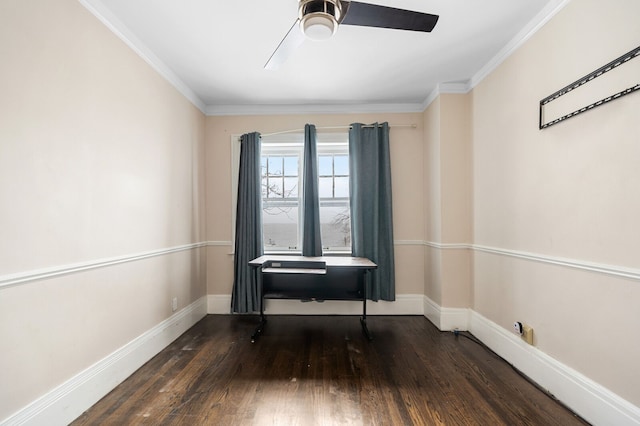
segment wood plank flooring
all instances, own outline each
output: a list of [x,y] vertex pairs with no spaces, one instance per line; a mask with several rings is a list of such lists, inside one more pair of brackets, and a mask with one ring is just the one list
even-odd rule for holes
[[580,425],[587,424],[522,377],[503,360],[470,339],[438,331],[426,318],[419,316],[370,316],[367,322],[375,340],[368,342],[361,332],[358,316],[269,316],[264,332],[256,343],[250,343],[250,337],[259,319],[253,316],[208,315],[76,420],[73,425],[313,425]]

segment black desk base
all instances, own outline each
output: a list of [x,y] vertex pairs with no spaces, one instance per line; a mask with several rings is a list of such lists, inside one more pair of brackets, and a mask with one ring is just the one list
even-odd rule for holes
[[251,337],[251,343],[254,343],[262,332],[267,322],[267,320],[263,313],[261,311],[261,316],[259,324],[256,328],[254,332]]
[[290,256],[263,256],[250,262],[250,265],[256,268],[256,277],[259,284],[260,310],[260,321],[251,337],[251,343],[255,342],[264,330],[267,320],[264,310],[265,299],[323,300],[344,300],[363,301],[363,312],[360,321],[363,333],[368,340],[373,340],[372,336],[368,329],[366,319],[367,288],[366,283],[368,272],[377,266],[368,259],[348,257],[312,257]]
[[[255,330],[251,336],[251,343],[255,343],[258,338],[262,333],[267,322],[267,319],[263,309],[261,309],[259,323]],[[370,332],[367,325],[366,308],[366,299],[363,303],[363,314],[360,318],[360,321],[363,333],[367,339],[367,340],[372,341],[373,337]]]

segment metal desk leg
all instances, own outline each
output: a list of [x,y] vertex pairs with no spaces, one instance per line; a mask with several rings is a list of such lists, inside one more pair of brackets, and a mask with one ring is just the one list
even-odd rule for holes
[[257,267],[256,270],[256,282],[259,288],[260,317],[260,321],[254,332],[251,337],[251,343],[254,343],[262,332],[267,321],[266,317],[264,313],[264,296],[262,284],[262,281],[259,276],[260,273]]
[[265,326],[267,321],[263,314],[262,316],[261,314],[261,318],[259,323],[251,337],[251,343],[254,343],[262,332],[264,327]]
[[373,338],[368,329],[366,321],[366,313],[367,291],[367,280],[368,272],[369,271],[365,270],[363,278],[363,315],[360,320],[363,332],[366,337],[370,342]]

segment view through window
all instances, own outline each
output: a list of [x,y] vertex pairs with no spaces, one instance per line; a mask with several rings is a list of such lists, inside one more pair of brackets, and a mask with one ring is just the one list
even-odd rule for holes
[[[303,135],[286,135],[288,138],[263,138],[261,146],[261,165],[263,208],[263,231],[265,251],[301,251],[302,219],[301,203],[302,197]],[[351,251],[349,199],[349,167],[347,133],[343,134],[318,134],[318,168],[320,217],[323,248],[324,252],[339,251]]]

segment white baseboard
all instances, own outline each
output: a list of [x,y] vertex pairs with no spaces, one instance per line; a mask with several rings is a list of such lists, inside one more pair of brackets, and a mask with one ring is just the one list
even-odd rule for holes
[[106,357],[33,402],[5,420],[0,421],[0,425],[67,425],[118,385],[144,364],[206,315],[206,299],[203,297],[181,310]]
[[[538,349],[525,343],[518,337],[479,314],[469,309],[443,308],[423,295],[399,295],[395,302],[367,302],[367,313],[373,315],[424,315],[442,331],[457,328],[462,331],[469,330],[485,344],[589,422],[600,425],[640,425],[640,409],[592,380],[547,355]],[[200,299],[159,324],[105,358],[51,391],[0,423],[0,425],[65,425],[72,421],[197,322],[207,313],[216,314],[229,314],[231,295],[210,295]],[[268,314],[325,315],[357,315],[362,313],[362,304],[358,302],[329,301],[322,303],[304,303],[293,300],[268,300],[267,310]]]
[[525,343],[522,339],[474,311],[471,311],[469,331],[495,352],[506,360],[589,422],[595,425],[614,425],[619,426],[640,424],[640,409],[587,377],[554,359],[538,349]]
[[[377,302],[367,301],[367,315],[424,315],[442,331],[449,331],[457,328],[461,331],[468,330],[470,309],[465,308],[442,308],[425,296],[417,294],[404,294],[396,296],[396,301],[392,302],[381,301]],[[362,303],[355,301],[326,301],[322,303],[314,302],[302,302],[298,300],[277,300],[266,300],[266,306],[265,313],[276,315],[358,315],[362,313]],[[231,295],[209,295],[207,300],[208,314],[230,314]]]
[[231,314],[231,295],[207,295],[207,314]]
[[[361,315],[363,310],[362,302],[354,301],[326,301],[321,303],[315,302],[302,302],[298,300],[268,299],[265,303],[265,313],[272,315]],[[367,301],[367,315],[424,315],[423,295],[405,294],[396,296],[396,301],[391,302],[381,301],[377,302]],[[208,314],[230,314],[231,295],[208,295]]]
[[424,315],[428,319],[441,331],[450,331],[456,329],[463,331],[467,331],[469,326],[469,320],[470,310],[467,308],[445,308],[441,307],[429,298],[423,295]]

